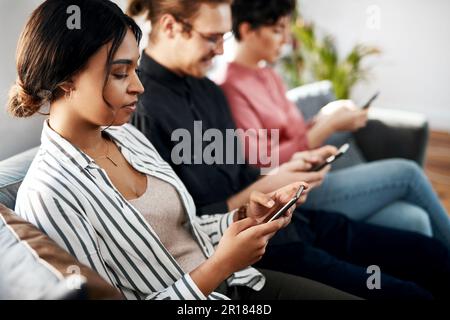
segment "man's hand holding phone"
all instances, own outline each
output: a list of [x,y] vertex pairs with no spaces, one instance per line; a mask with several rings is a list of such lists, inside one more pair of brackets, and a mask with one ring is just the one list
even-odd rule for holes
[[335,161],[344,155],[350,147],[351,146],[347,143],[346,143],[339,148],[336,153],[328,157],[322,162],[315,165],[309,170],[312,172],[317,172],[322,170],[326,167],[330,165]]
[[330,170],[332,166],[325,166],[318,171],[311,171],[312,168],[325,162],[327,158],[334,155],[338,153],[338,149],[336,147],[329,145],[317,149],[306,151],[298,152],[294,154],[290,161],[291,163],[299,162],[303,162],[303,172],[301,180],[305,181],[309,184],[310,190],[321,185],[325,177]]
[[297,204],[301,204],[306,201],[309,188],[308,184],[304,182],[296,182],[298,183],[293,183],[268,194],[264,194],[259,192],[252,192],[249,205],[247,212],[247,217],[252,217],[259,223],[268,222],[270,218],[287,204],[291,204],[289,208],[285,208],[284,214],[279,217],[283,223],[279,226],[282,228],[289,224],[294,210]]

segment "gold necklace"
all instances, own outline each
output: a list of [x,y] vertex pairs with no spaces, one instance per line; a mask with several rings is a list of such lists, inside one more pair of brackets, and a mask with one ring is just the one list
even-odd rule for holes
[[95,160],[102,159],[106,159],[110,161],[114,166],[118,167],[117,163],[109,156],[109,145],[107,141],[105,139],[106,147],[106,151],[105,155],[93,158]]

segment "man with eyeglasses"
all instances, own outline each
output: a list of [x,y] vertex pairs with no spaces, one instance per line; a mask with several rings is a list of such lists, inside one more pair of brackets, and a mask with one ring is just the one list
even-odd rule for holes
[[165,14],[159,22],[152,24],[155,30],[152,33],[149,44],[145,50],[145,55],[156,62],[182,77],[188,77],[203,78],[211,66],[214,57],[223,54],[223,46],[225,39],[231,38],[231,15],[227,1],[217,4],[218,1],[211,1],[216,3],[216,5],[210,5],[205,2],[199,6],[199,11],[194,20],[182,16]]
[[[148,2],[149,8],[132,6],[139,0],[130,1],[129,14],[138,16],[147,8],[152,27],[148,45],[143,52],[139,68],[141,80],[146,90],[139,100],[137,110],[132,117],[131,122],[152,141],[164,160],[171,164],[177,174],[185,184],[193,197],[199,215],[230,211],[246,204],[252,191],[271,192],[282,186],[298,181],[306,181],[312,186],[319,185],[329,168],[320,172],[306,173],[295,163],[280,167],[277,174],[261,176],[261,169],[249,165],[243,161],[242,149],[237,135],[230,137],[225,134],[226,130],[236,130],[226,97],[218,86],[206,77],[215,56],[223,54],[225,41],[230,37],[232,24],[230,0],[176,1],[159,0]],[[180,141],[172,141],[172,135],[178,128],[188,132],[191,140],[190,162],[179,165],[174,164],[171,153]],[[224,148],[220,152],[222,162],[207,166],[203,161],[202,153],[212,142]],[[201,139],[199,147],[197,138],[210,129],[219,130],[222,134],[219,142],[217,136],[208,141]],[[329,156],[330,150],[325,148],[322,152],[324,156]],[[234,151],[230,158],[230,151]],[[184,153],[181,158],[186,159]]]
[[[198,30],[194,28],[194,26],[190,23],[181,19],[176,18],[176,21],[182,24],[183,28],[183,32],[185,32],[189,34],[193,32],[196,33],[202,38],[206,41],[210,43],[213,47],[218,48],[219,46],[222,47],[225,41],[232,38],[233,35],[231,31],[230,31],[226,33],[205,33]],[[222,54],[224,50],[221,50],[221,52],[216,54]]]

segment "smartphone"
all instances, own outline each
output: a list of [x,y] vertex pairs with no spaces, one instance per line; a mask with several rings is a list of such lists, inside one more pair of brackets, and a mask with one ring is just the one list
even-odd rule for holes
[[[285,214],[300,198],[305,188],[304,185],[301,185],[298,190],[294,196],[289,202],[284,205],[278,206],[274,206],[265,221],[264,220],[265,223],[273,221],[279,218]],[[274,213],[273,215],[271,214]]]
[[364,110],[369,108],[375,99],[379,96],[380,92],[376,92],[368,101],[367,103],[362,106],[363,111]]
[[319,171],[321,170],[326,166],[333,163],[335,161],[346,153],[350,146],[347,142],[346,144],[342,145],[338,150],[338,153],[334,155],[329,157],[322,163],[315,166],[308,171],[312,172],[315,171]]

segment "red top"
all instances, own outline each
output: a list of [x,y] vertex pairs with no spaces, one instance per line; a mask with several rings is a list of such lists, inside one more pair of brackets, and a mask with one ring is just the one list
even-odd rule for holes
[[[256,69],[249,68],[235,63],[229,63],[220,85],[224,91],[230,105],[232,114],[237,127],[245,131],[249,129],[267,129],[270,138],[270,129],[279,129],[279,145],[273,147],[274,151],[270,149],[270,143],[267,143],[267,154],[273,155],[273,152],[279,152],[279,162],[283,163],[289,161],[294,153],[309,149],[306,133],[308,126],[296,105],[288,100],[286,96],[286,89],[282,80],[271,67]],[[249,152],[256,152],[259,146],[265,146],[262,141],[268,141],[265,134],[256,131],[256,135],[246,135],[249,143],[245,143],[245,155],[249,160]],[[256,165],[261,166],[261,162]]]

